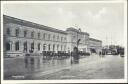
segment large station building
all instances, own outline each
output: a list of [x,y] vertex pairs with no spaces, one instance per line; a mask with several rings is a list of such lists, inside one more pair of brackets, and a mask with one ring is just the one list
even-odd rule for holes
[[3,17],[3,33],[4,41],[3,39],[4,47],[4,55],[7,56],[22,56],[27,53],[31,53],[30,52],[32,49],[33,53],[42,53],[42,51],[51,51],[56,52],[60,51],[69,52],[73,51],[73,48],[77,46],[77,42],[79,38],[80,40],[79,45],[78,47],[80,51],[89,52],[90,52],[90,49],[94,49],[98,52],[101,50],[102,46],[102,41],[92,38],[89,37],[89,33],[85,32],[83,32],[80,30],[76,29],[72,27],[66,29],[68,30],[65,31],[61,30],[46,26],[31,22],[27,21],[12,17],[5,15]]

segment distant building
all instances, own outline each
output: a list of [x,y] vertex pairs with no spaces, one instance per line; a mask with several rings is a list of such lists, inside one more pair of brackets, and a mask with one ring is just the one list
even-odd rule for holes
[[42,53],[42,51],[51,51],[56,52],[60,51],[69,52],[73,51],[73,49],[76,45],[77,47],[77,40],[80,39],[79,46],[78,45],[79,50],[88,52],[92,46],[95,46],[95,49],[100,49],[101,46],[102,48],[102,42],[98,40],[92,40],[89,38],[89,34],[85,32],[79,31],[76,29],[71,27],[66,29],[68,30],[64,31],[50,27],[42,25],[27,21],[12,17],[4,15],[3,18],[3,22],[4,46],[4,52],[5,56],[22,56],[27,53],[30,53],[32,50],[32,53]]
[[96,53],[99,53],[102,49],[102,42],[103,41],[92,38],[89,38],[89,48],[96,51]]
[[88,51],[87,47],[88,49],[88,46],[89,42],[88,44],[89,40],[89,34],[85,32],[83,32],[71,27],[72,28],[67,28],[66,32],[67,30],[67,44],[68,50],[73,51],[73,49],[76,45],[77,47],[77,40],[80,39],[80,40],[79,47],[78,45],[79,50],[84,51]]

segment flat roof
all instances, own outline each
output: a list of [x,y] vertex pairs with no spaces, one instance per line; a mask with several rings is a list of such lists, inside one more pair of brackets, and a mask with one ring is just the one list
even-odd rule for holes
[[85,34],[89,36],[89,33],[85,32],[79,32],[79,30],[72,27],[69,28],[68,27],[66,31],[71,31],[78,32],[82,34]]
[[88,39],[92,41],[102,42],[102,41],[97,39],[91,38]]
[[6,15],[3,15],[3,19],[4,21],[3,22],[7,23],[5,22],[15,23],[21,25],[30,27],[44,30],[48,31],[55,32],[63,34],[67,34],[67,32],[65,31],[54,28],[46,26],[32,22],[20,19]]

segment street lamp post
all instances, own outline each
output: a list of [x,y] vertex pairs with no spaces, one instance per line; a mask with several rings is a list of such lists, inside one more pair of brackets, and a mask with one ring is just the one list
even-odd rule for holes
[[77,49],[79,45],[79,43],[81,39],[79,39],[78,35],[81,31],[81,29],[79,27],[77,34]]
[[75,59],[77,62],[78,64],[79,62],[79,48],[78,50],[80,40],[81,40],[79,37],[79,33],[81,32],[80,27],[77,32],[77,42],[76,40],[77,44],[77,46],[78,47],[74,48],[75,54]]
[[[80,28],[79,29],[77,29],[78,31],[77,31],[77,40],[76,40],[76,47],[74,47],[72,55],[73,54],[73,60],[72,60],[72,56],[71,56],[71,65],[72,63],[79,63],[79,55],[78,52],[79,50],[78,50],[79,43],[81,39],[79,39],[79,33],[81,32],[81,29]],[[78,28],[78,27],[77,27]]]

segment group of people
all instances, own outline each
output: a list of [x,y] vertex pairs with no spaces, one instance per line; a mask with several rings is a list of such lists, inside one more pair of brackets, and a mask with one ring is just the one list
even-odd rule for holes
[[52,51],[42,51],[41,55],[44,57],[48,58],[51,57],[56,57],[60,58],[64,57],[68,58],[66,57],[70,57],[70,53],[66,53],[65,51],[60,51],[56,52]]
[[31,49],[30,54],[26,54],[26,56],[39,56],[37,55],[42,56],[45,58],[52,58],[50,57],[57,58],[64,58],[73,57],[79,59],[80,56],[88,56],[91,54],[86,52],[80,51],[78,50],[76,46],[73,51],[69,52],[71,51],[68,52],[64,51],[57,51],[59,52],[51,51],[42,51],[42,53],[38,54],[40,53],[37,54],[33,53]]
[[91,54],[84,52],[81,51],[77,52],[71,51],[73,52],[60,51],[56,52],[50,51],[42,51],[42,55],[46,57],[68,57],[76,55],[79,56],[77,55],[82,56],[86,56]]

